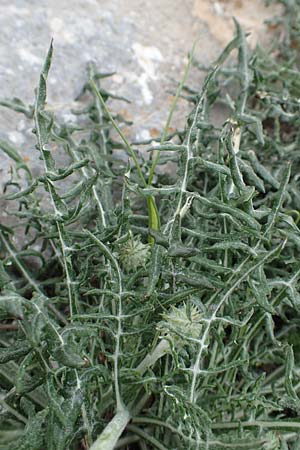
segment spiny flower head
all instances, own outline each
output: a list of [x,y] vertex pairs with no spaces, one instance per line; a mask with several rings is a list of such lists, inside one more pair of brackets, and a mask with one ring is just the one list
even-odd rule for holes
[[149,257],[150,250],[150,246],[147,244],[143,244],[140,240],[140,236],[133,236],[131,235],[129,239],[123,244],[121,246],[119,250],[119,260],[122,267],[125,272],[132,272],[145,265]]
[[188,307],[185,303],[182,307],[172,307],[170,311],[162,316],[164,320],[159,324],[159,328],[165,333],[167,333],[174,338],[175,337],[179,338],[180,335],[186,336],[192,338],[198,338],[201,332],[201,313],[197,307],[195,306]]

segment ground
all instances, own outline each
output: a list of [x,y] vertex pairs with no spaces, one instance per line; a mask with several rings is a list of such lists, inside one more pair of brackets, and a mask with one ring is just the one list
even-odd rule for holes
[[[52,36],[54,40],[54,58],[49,80],[49,107],[56,113],[71,121],[76,118],[69,112],[85,79],[87,62],[94,61],[101,72],[115,71],[111,85],[113,91],[128,98],[132,103],[119,106],[123,114],[135,122],[130,132],[134,140],[157,135],[165,122],[176,80],[180,79],[186,61],[186,57],[194,41],[198,38],[197,57],[200,62],[206,65],[212,62],[220,50],[233,35],[233,16],[237,17],[246,30],[251,32],[250,42],[253,46],[258,36],[264,37],[266,29],[262,22],[275,13],[272,9],[265,9],[263,0],[229,0],[225,1],[199,0],[13,0],[0,0],[0,97],[17,97],[32,103],[39,73]],[[9,139],[38,172],[37,150],[33,146],[32,125],[20,115],[1,108],[0,127],[0,138]],[[0,185],[9,178],[10,160],[4,155],[0,155]],[[183,123],[186,110],[182,104],[175,120]],[[202,80],[194,77],[193,83],[199,86]]]

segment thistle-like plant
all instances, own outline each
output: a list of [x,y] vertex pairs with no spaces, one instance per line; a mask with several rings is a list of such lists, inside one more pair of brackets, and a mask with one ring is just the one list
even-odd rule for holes
[[[51,44],[39,81],[34,105],[26,106],[20,99],[4,100],[0,104],[22,113],[33,122],[37,153],[44,167],[36,177],[13,144],[1,141],[0,147],[14,162],[10,180],[4,187],[8,215],[15,219],[0,225],[1,252],[0,277],[0,448],[12,450],[56,450],[233,449],[298,450],[300,443],[300,394],[299,297],[300,197],[298,167],[299,157],[299,26],[300,6],[298,0],[282,0],[286,12],[271,24],[280,31],[280,38],[268,52],[258,47],[252,51],[248,49],[244,32],[237,22],[235,36],[211,68],[203,68],[207,73],[201,90],[188,86],[186,79],[191,65],[199,66],[192,53],[182,80],[178,87],[166,126],[154,148],[149,141],[131,146],[123,130],[125,119],[109,111],[109,99],[116,96],[103,87],[108,76],[89,66],[85,89],[87,105],[72,111],[79,116],[76,124],[57,121],[46,102],[46,84],[52,56]],[[184,128],[168,134],[173,112],[179,96],[192,103]],[[215,126],[212,119],[214,109],[221,106],[224,112],[223,127]],[[65,150],[67,162],[62,166],[55,161],[53,148]],[[176,164],[176,173],[170,174],[155,170],[158,164],[163,168],[169,160]]]

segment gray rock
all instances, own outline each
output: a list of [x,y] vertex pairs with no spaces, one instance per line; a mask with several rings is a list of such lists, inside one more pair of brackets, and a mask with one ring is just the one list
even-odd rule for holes
[[[200,32],[204,46],[199,46],[200,59],[207,62],[216,54],[218,44],[207,38],[207,27],[192,12],[193,0],[156,0],[152,1],[128,0],[15,0],[14,2],[2,0],[0,7],[1,44],[0,49],[0,98],[17,96],[26,102],[32,103],[34,98],[34,90],[51,38],[54,37],[54,57],[48,83],[48,106],[57,114],[62,115],[65,120],[75,120],[70,111],[74,99],[78,94],[86,78],[86,63],[93,60],[101,72],[112,71],[117,73],[108,84],[111,90],[130,99],[132,103],[117,106],[126,117],[134,120],[134,127],[130,133],[133,138],[147,138],[150,132],[159,132],[166,118],[170,102],[170,91],[174,90],[175,82],[171,79],[178,80],[183,69],[186,55],[196,37]],[[34,149],[34,138],[31,133],[32,124],[21,115],[1,108],[2,112],[0,120],[0,137],[10,140],[26,159],[35,166],[38,152]],[[10,163],[9,159],[1,154],[1,171],[0,178],[2,183],[7,180]]]
[[[0,98],[14,96],[32,104],[34,98],[34,90],[51,38],[54,37],[54,59],[48,82],[48,104],[51,109],[66,120],[74,120],[70,110],[86,78],[86,63],[94,60],[99,71],[116,71],[109,84],[110,90],[131,100],[131,104],[118,104],[119,112],[135,123],[128,133],[134,139],[143,139],[159,134],[166,120],[171,100],[170,95],[174,90],[184,68],[187,54],[198,37],[197,59],[206,65],[215,58],[224,42],[220,42],[220,31],[223,27],[228,31],[224,38],[227,42],[230,29],[230,14],[242,12],[242,1],[220,2],[205,0],[16,0],[1,0],[0,9]],[[38,157],[31,131],[32,123],[21,115],[1,108],[0,127],[0,137],[12,142],[34,170],[38,171]],[[11,160],[0,152],[0,185],[9,179]],[[181,101],[174,119],[175,124],[183,124],[186,113],[186,105]],[[202,75],[198,72],[192,76],[195,87],[200,87]]]

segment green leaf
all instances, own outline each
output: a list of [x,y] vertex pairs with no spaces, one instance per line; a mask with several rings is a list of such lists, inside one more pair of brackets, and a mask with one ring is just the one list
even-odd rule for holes
[[268,218],[268,222],[266,228],[264,232],[264,235],[269,235],[267,234],[271,231],[275,224],[281,208],[283,202],[291,172],[291,164],[288,164],[284,171],[281,183],[277,193],[275,201],[273,205],[271,213]]
[[293,381],[294,359],[294,355],[292,346],[287,345],[285,349],[286,358],[285,379],[285,388],[287,392],[287,393],[290,397],[298,402],[299,402],[299,398],[293,385]]
[[23,319],[24,315],[24,300],[17,292],[10,290],[4,290],[0,298],[0,314],[3,318],[3,314],[7,318],[12,318]]
[[31,179],[31,174],[30,170],[15,148],[9,143],[1,139],[0,140],[0,149],[12,159],[17,163],[17,167],[25,170]]
[[[43,380],[43,375],[38,364],[35,353],[31,352],[32,353],[27,354],[19,366],[16,381],[16,390],[18,394],[22,395],[28,393],[32,391],[36,388],[43,383],[44,379]],[[33,374],[30,373],[34,368],[35,370]]]
[[197,197],[195,197],[202,205],[212,209],[216,209],[218,211],[222,212],[227,213],[237,219],[244,223],[255,230],[259,231],[261,227],[259,223],[250,215],[239,209],[225,204],[221,202],[218,198],[210,199],[206,198],[197,195]]
[[7,348],[0,348],[0,364],[2,364],[12,360],[18,359],[23,356],[27,355],[30,352],[31,348],[29,344],[25,342],[20,341],[16,341],[14,345]]
[[45,443],[45,439],[44,426],[46,422],[48,413],[48,408],[47,408],[37,413],[37,414],[28,422],[24,431],[24,435],[19,439],[15,445],[13,444],[8,450],[40,450],[44,447]]
[[57,347],[53,354],[53,357],[61,364],[68,367],[75,368],[79,368],[84,366],[85,362],[80,355],[76,353],[75,348],[73,345],[67,344],[66,345],[62,345]]
[[0,100],[0,105],[11,109],[17,112],[23,113],[27,118],[31,119],[33,115],[33,108],[31,105],[27,106],[18,98],[15,97],[11,99],[4,99]]

